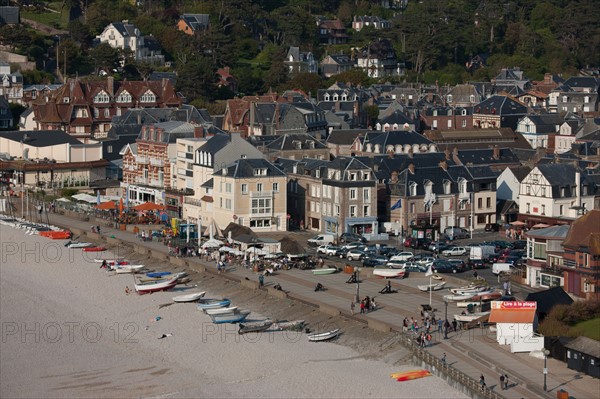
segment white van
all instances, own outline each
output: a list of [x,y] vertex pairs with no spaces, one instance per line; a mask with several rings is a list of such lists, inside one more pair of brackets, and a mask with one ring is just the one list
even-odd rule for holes
[[503,272],[507,272],[510,273],[513,266],[509,263],[494,263],[492,266],[492,273],[496,275],[498,275]]
[[318,234],[312,238],[307,240],[308,244],[312,246],[318,246],[326,244],[332,244],[336,237],[330,234]]

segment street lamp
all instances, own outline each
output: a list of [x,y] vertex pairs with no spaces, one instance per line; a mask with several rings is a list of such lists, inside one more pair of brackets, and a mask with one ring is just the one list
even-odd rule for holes
[[544,356],[544,362],[543,375],[544,377],[543,388],[546,393],[547,390],[547,376],[548,372],[547,365],[547,357],[550,353],[550,351],[544,348],[542,351],[542,352]]
[[445,308],[445,313],[444,324],[443,329],[444,327],[444,339],[448,339],[448,328],[446,324],[448,320],[448,302],[445,298],[444,300]]
[[358,303],[360,303],[360,292],[359,294],[360,286],[360,281],[359,276],[360,268],[358,267],[354,267],[354,271],[356,276],[356,298],[355,302]]

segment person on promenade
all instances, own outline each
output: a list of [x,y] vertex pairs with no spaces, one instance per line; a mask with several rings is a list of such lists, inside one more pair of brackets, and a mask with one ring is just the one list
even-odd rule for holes
[[365,308],[365,302],[363,299],[360,303],[360,314],[364,314],[366,313]]
[[128,295],[129,295],[131,291],[129,287],[127,285],[125,288],[125,294]]
[[508,389],[509,385],[509,378],[507,374],[505,372],[504,377],[504,388],[505,390]]
[[274,287],[275,290],[282,291],[282,288],[280,284],[278,282]]
[[263,288],[264,286],[264,275],[260,274],[258,278],[259,282],[259,288]]
[[499,381],[500,379],[500,384],[499,384],[501,389],[505,389],[504,387],[505,383],[505,379],[504,374],[500,374]]
[[486,386],[485,379],[484,375],[482,374],[481,373],[479,381],[482,393],[483,392],[484,392]]
[[371,311],[375,311],[377,307],[377,305],[375,301],[374,296],[371,300],[370,305],[370,309]]
[[443,321],[441,318],[437,320],[437,325],[438,327],[437,332],[442,333]]
[[444,323],[444,338],[447,339],[448,337],[448,331],[450,327],[450,323],[447,318]]
[[444,352],[441,358],[441,362],[445,365],[446,365],[446,361],[447,361],[446,357],[446,353]]
[[355,304],[353,300],[352,300],[350,304],[350,310],[352,315],[354,315],[355,309]]

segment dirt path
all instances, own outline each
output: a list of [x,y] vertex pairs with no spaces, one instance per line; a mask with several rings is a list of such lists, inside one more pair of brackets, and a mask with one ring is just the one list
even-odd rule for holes
[[28,19],[20,18],[22,23],[31,27],[34,29],[44,33],[48,35],[62,35],[70,33],[66,30],[56,29],[48,25],[40,23],[36,21]]

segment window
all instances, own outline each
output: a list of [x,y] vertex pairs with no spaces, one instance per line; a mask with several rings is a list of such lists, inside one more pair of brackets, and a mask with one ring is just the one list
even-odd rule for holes
[[526,187],[526,195],[530,195],[531,193],[531,187],[532,186],[528,185]]
[[540,193],[542,197],[545,197],[546,195],[546,187],[541,187],[541,193]]
[[251,203],[252,207],[251,211],[252,215],[261,214],[271,214],[272,209],[271,206],[271,198],[254,198],[256,199],[252,199]]
[[466,120],[462,120],[462,126],[464,129],[467,125],[467,121]]
[[417,194],[417,184],[413,182],[412,182],[409,187],[410,196],[416,196]]
[[156,96],[150,91],[146,91],[141,97],[140,101],[144,103],[147,103],[156,102]]
[[413,214],[414,214],[416,210],[416,206],[415,203],[410,203],[409,209],[410,207],[410,213]]
[[94,101],[96,103],[108,103],[110,100],[110,98],[106,92],[102,91],[95,96]]
[[452,128],[452,120],[448,120],[447,122],[447,126],[448,128]]
[[107,151],[108,153],[112,153],[113,152],[113,148],[112,145],[108,145],[107,147]]
[[260,192],[264,191],[263,190],[263,183],[257,183],[256,188],[257,186],[257,191]]
[[364,205],[363,208],[363,216],[366,217],[370,216],[370,205]]
[[351,205],[349,208],[349,217],[351,217],[353,218],[357,216],[356,214],[357,208],[355,205]]
[[340,205],[336,204],[334,204],[334,212],[333,216],[340,216]]
[[232,184],[230,183],[226,183],[225,186],[225,192],[227,193],[231,193],[232,191]]
[[370,189],[368,188],[364,188],[363,191],[363,200],[366,201],[370,201]]
[[124,91],[120,93],[116,100],[117,103],[128,103],[132,102],[132,98],[130,94],[126,91]]
[[108,108],[107,107],[104,111],[104,117],[106,118],[110,117],[110,109]]
[[448,95],[447,97],[447,101],[448,103],[452,103],[453,100],[452,95]]
[[254,169],[254,176],[266,176],[267,174],[267,169],[265,168],[261,168],[259,169]]
[[530,213],[530,203],[526,203],[526,213]]
[[232,208],[232,206],[231,208],[232,203],[231,199],[226,199],[225,202],[225,208],[229,210]]
[[545,215],[545,209],[546,207],[543,203],[541,206],[541,214],[544,215]]
[[272,184],[272,188],[273,192],[277,193],[278,191],[279,193],[279,184],[280,183],[276,182]]
[[488,197],[486,200],[486,206],[488,209],[492,207],[491,204],[491,198]]
[[560,205],[559,208],[559,215],[563,215],[564,213],[564,205]]
[[445,180],[443,184],[444,190],[444,194],[450,194],[451,190],[451,185],[450,181],[446,180]]
[[260,228],[261,227],[270,227],[271,225],[271,219],[269,218],[265,218],[267,219],[251,219],[250,222],[250,227]]
[[437,128],[438,125],[437,120],[433,120],[432,124],[432,128],[434,129],[438,129]]
[[356,200],[357,198],[357,193],[355,188],[351,189],[350,190],[350,200]]
[[546,260],[546,244],[544,243],[534,243],[533,250],[533,255],[534,259],[541,259]]

